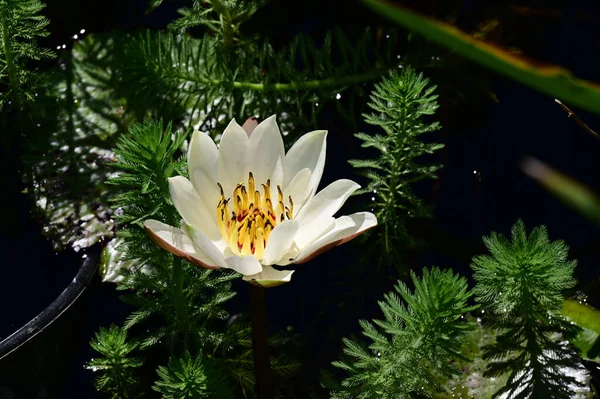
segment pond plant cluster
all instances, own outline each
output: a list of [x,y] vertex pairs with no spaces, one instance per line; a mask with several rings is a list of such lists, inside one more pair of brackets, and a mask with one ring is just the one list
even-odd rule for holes
[[[36,0],[0,0],[0,102],[5,155],[20,154],[17,164],[35,213],[58,248],[86,248],[101,240],[104,246],[100,276],[113,284],[133,310],[125,319],[99,328],[90,344],[96,355],[84,366],[94,375],[95,389],[111,398],[249,398],[253,397],[408,398],[422,397],[591,398],[599,385],[592,375],[600,360],[598,311],[587,304],[574,276],[575,264],[564,241],[550,239],[546,227],[526,227],[522,220],[513,220],[510,237],[491,232],[482,239],[486,249],[459,272],[434,266],[410,271],[410,254],[424,245],[414,234],[415,226],[433,216],[433,209],[422,196],[441,169],[439,151],[445,146],[436,142],[438,91],[426,74],[446,67],[430,63],[442,53],[453,63],[466,63],[459,54],[493,69],[498,64],[513,78],[535,88],[539,79],[552,79],[482,45],[473,49],[459,44],[469,40],[446,26],[399,7],[374,0],[362,2],[382,14],[378,27],[359,31],[337,27],[318,38],[298,33],[284,43],[247,27],[260,19],[261,12],[277,1],[191,0],[165,30],[77,34],[72,49],[47,49],[40,45],[48,34],[43,3]],[[600,221],[600,201],[585,188],[535,160],[527,161],[525,171],[591,219]],[[331,286],[318,315],[305,315],[297,302],[266,306],[277,311],[265,314],[264,298],[293,288],[296,295],[312,296],[313,285]],[[573,79],[589,97],[588,109],[600,113],[599,89]],[[443,50],[409,31],[431,36],[458,52]],[[567,87],[545,85],[554,97],[578,100],[562,96]],[[163,0],[150,0],[146,13],[160,12]],[[261,313],[272,323],[266,330],[254,316]],[[341,216],[334,217],[347,200]]]

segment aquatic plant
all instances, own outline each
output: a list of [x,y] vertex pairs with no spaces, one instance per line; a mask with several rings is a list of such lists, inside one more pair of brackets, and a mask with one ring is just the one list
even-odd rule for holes
[[209,363],[200,355],[194,358],[186,351],[181,358],[173,356],[170,360],[168,366],[159,366],[157,373],[160,378],[154,385],[152,389],[162,394],[162,398],[169,399],[178,399],[187,398],[191,399],[214,398],[228,398],[232,397],[233,393],[223,377],[216,373]]
[[376,233],[379,242],[375,249],[381,254],[371,253],[372,257],[380,257],[383,262],[398,264],[407,248],[410,247],[412,238],[406,228],[409,219],[430,217],[432,213],[426,204],[412,191],[412,185],[424,179],[435,179],[441,165],[428,163],[422,156],[430,155],[444,147],[443,144],[426,142],[421,136],[440,129],[440,123],[426,119],[435,113],[438,106],[437,101],[436,86],[430,85],[429,80],[409,66],[402,69],[400,73],[393,71],[376,84],[370,96],[369,106],[373,112],[363,114],[367,123],[381,128],[385,134],[357,133],[355,136],[362,141],[362,148],[373,148],[379,153],[376,158],[355,160],[349,162],[368,178],[368,185],[357,193],[372,195],[372,207],[382,228]]
[[576,337],[581,330],[561,314],[564,292],[577,284],[572,274],[577,261],[568,260],[568,248],[563,241],[550,241],[545,226],[537,227],[528,235],[523,222],[519,221],[512,227],[510,240],[494,232],[483,240],[491,254],[474,257],[472,267],[475,272],[474,277],[477,282],[474,292],[477,301],[493,315],[487,319],[491,327],[499,331],[495,342],[483,348],[483,357],[489,361],[486,375],[495,377],[509,372],[508,382],[496,392],[495,396],[507,395],[512,398],[525,398],[533,396],[560,398],[571,398],[583,384],[575,377],[567,373],[569,369],[581,372],[582,366],[576,352],[567,343]]
[[[411,272],[414,291],[402,282],[398,282],[394,292],[385,295],[379,305],[386,318],[372,322],[361,320],[362,333],[370,340],[368,346],[357,340],[344,339],[345,359],[333,362],[334,366],[344,369],[348,375],[332,394],[332,398],[410,398],[416,395],[429,397],[435,393],[444,391],[443,385],[449,377],[460,372],[450,361],[464,357],[461,353],[464,334],[474,328],[473,323],[465,320],[465,314],[474,310],[467,302],[471,296],[466,279],[455,274],[450,270],[443,271],[437,268],[424,269],[421,279]],[[331,384],[331,378],[326,385]]]
[[[118,161],[114,166],[120,172],[109,181],[118,194],[113,197],[113,205],[121,210],[117,220],[120,225],[118,236],[124,241],[119,250],[125,253],[124,260],[135,260],[139,267],[123,270],[124,279],[118,287],[129,292],[123,299],[140,307],[127,318],[125,327],[129,328],[148,319],[155,314],[161,315],[165,325],[151,331],[142,342],[142,347],[151,346],[162,340],[168,340],[170,347],[180,341],[184,342],[191,336],[211,336],[217,334],[211,326],[215,319],[224,320],[229,316],[222,307],[224,302],[233,297],[230,281],[233,275],[225,273],[217,274],[205,269],[200,269],[167,253],[151,241],[144,230],[143,221],[152,216],[174,223],[181,217],[171,203],[167,178],[184,172],[184,162],[177,154],[185,136],[181,134],[172,135],[170,126],[163,127],[162,122],[148,122],[133,126],[129,134],[121,136],[115,150]],[[153,272],[147,273],[141,269],[146,264]]]
[[143,358],[131,354],[138,348],[139,344],[128,339],[126,330],[113,324],[109,329],[102,328],[96,333],[94,339],[90,342],[90,346],[97,352],[100,357],[91,359],[85,366],[88,369],[93,371],[96,375],[94,382],[96,389],[101,392],[108,394],[113,398],[125,398],[136,397],[140,390],[139,381],[139,377],[136,373],[143,363]]
[[45,75],[32,68],[28,63],[55,57],[54,52],[38,45],[38,39],[48,36],[47,26],[50,22],[40,14],[45,6],[42,2],[35,0],[1,0],[0,6],[0,83],[8,87],[0,95],[0,110],[14,101],[18,108],[23,108],[25,104],[33,102],[36,96],[35,88],[41,84],[41,78]]

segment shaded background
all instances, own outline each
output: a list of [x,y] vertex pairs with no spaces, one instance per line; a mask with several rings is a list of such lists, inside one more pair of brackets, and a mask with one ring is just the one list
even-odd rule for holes
[[[416,191],[435,207],[435,219],[411,226],[411,232],[422,239],[423,246],[409,255],[409,266],[417,270],[426,266],[452,267],[456,272],[470,276],[469,262],[472,256],[485,250],[480,238],[494,230],[507,235],[517,218],[523,219],[528,229],[541,224],[547,225],[551,239],[563,239],[571,247],[570,256],[579,260],[576,276],[592,304],[600,307],[600,229],[555,199],[522,173],[518,165],[524,155],[533,156],[600,192],[599,166],[600,143],[573,122],[551,98],[465,62],[465,74],[485,82],[475,98],[461,98],[455,88],[464,84],[442,66],[429,66],[422,71],[439,87],[441,108],[436,115],[444,127],[430,138],[447,146],[436,156],[444,166],[437,181],[421,183]],[[446,2],[431,1],[413,2],[421,11],[441,19],[449,19],[468,32],[478,29],[482,21],[497,19],[499,23],[487,38],[508,47],[517,47],[529,56],[566,67],[582,78],[600,82],[600,3],[587,1],[498,1],[470,0]],[[357,256],[357,247],[351,244],[335,249],[298,269],[292,283],[267,292],[267,303],[272,331],[288,327],[302,334],[304,365],[298,384],[315,387],[319,370],[327,367],[341,352],[340,330],[343,335],[359,332],[357,319],[378,317],[376,300],[393,286],[394,279],[383,281],[358,303],[342,307],[333,301],[346,286],[333,284],[331,278],[322,278],[323,268],[334,268],[338,273]],[[23,324],[40,311],[64,288],[75,272],[80,254],[55,255],[47,241],[38,238],[39,226],[30,220],[26,202],[21,202],[19,229],[3,229],[4,266],[9,270],[2,280],[20,279],[27,269],[27,283],[5,289],[1,295],[6,322],[1,326],[6,333]],[[150,15],[145,15],[146,1],[53,1],[48,1],[44,14],[51,22],[46,46],[54,49],[61,44],[72,45],[72,36],[85,28],[86,34],[118,30],[132,31],[145,28],[164,29],[187,1],[167,1]],[[247,30],[273,36],[275,46],[284,44],[298,32],[307,33],[317,40],[334,25],[360,30],[366,25],[380,26],[384,32],[392,26],[361,6],[345,1],[311,1],[295,2],[274,0],[249,22]],[[82,367],[93,355],[88,343],[99,327],[122,322],[130,309],[118,300],[113,284],[101,284],[98,278],[91,287],[85,319],[78,320],[85,332],[73,346],[79,350],[72,364],[56,366],[71,369],[60,398],[98,398],[91,384],[93,375]],[[329,130],[328,160],[321,187],[341,177],[355,177],[346,160],[362,155],[358,142],[332,106],[321,113],[320,127]],[[248,286],[238,281],[234,287],[239,293],[230,306],[233,313],[248,311]],[[574,109],[592,129],[600,130],[600,117]],[[352,198],[349,208],[368,208],[370,197]],[[27,263],[22,262],[22,254],[27,254]]]

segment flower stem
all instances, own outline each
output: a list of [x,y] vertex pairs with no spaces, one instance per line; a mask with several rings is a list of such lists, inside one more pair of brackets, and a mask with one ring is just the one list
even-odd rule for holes
[[265,300],[265,289],[261,286],[250,284],[252,336],[253,350],[257,391],[257,399],[273,399],[274,397],[271,375],[268,348],[268,343],[267,322]]
[[172,292],[174,305],[176,313],[177,321],[179,327],[179,331],[183,336],[185,344],[187,341],[187,331],[188,321],[187,306],[184,295],[183,288],[183,283],[184,277],[181,258],[173,255],[173,261]]

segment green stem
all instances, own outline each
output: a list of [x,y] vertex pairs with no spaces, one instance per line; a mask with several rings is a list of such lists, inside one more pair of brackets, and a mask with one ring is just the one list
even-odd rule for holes
[[223,41],[226,48],[230,48],[232,46],[234,39],[234,30],[232,24],[232,18],[227,7],[223,3],[221,0],[209,0],[209,1],[213,8],[220,16],[220,21],[222,29],[223,35]]
[[179,331],[184,335],[184,342],[187,341],[187,332],[188,320],[187,305],[185,300],[183,284],[184,282],[184,277],[181,258],[173,255],[173,269],[172,292],[174,305],[175,307],[177,322],[179,326]]
[[274,397],[271,375],[268,345],[267,319],[265,301],[265,288],[261,286],[250,284],[252,338],[257,394],[257,399],[273,399]]
[[235,89],[241,89],[259,91],[295,91],[317,89],[325,89],[353,85],[375,80],[389,70],[388,68],[377,68],[368,72],[336,78],[328,78],[320,80],[313,80],[300,82],[282,83],[261,83],[243,82],[235,81],[231,82],[215,79],[192,79],[188,76],[178,75],[179,79],[187,81],[193,81],[200,84],[208,85],[229,87]]
[[221,0],[209,0],[209,2],[212,6],[215,11],[219,14],[227,21],[231,21],[231,16],[228,9],[225,5]]

